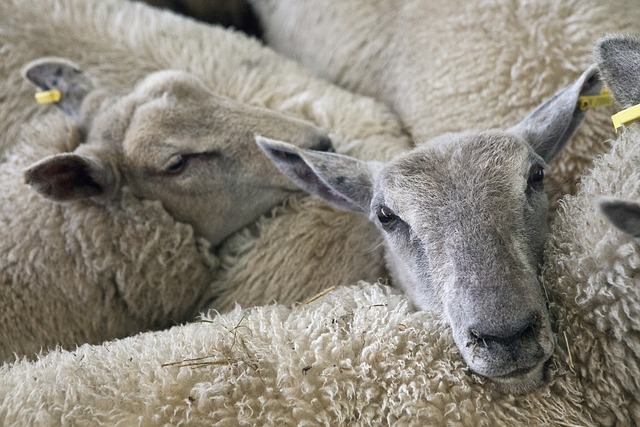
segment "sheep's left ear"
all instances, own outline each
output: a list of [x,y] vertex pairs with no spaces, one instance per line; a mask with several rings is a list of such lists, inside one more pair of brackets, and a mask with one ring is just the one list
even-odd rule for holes
[[590,66],[577,81],[561,90],[540,105],[522,121],[509,130],[519,135],[526,139],[539,156],[549,163],[567,143],[583,119],[586,112],[579,108],[578,100],[579,96],[595,94],[600,91],[602,84],[595,66]]
[[62,202],[83,199],[92,199],[98,202],[104,202],[112,199],[118,191],[118,173],[109,161],[101,156],[72,153],[64,153],[50,156],[32,165],[24,171],[25,182],[42,195],[52,200]]
[[600,209],[610,222],[620,230],[634,237],[640,237],[640,203],[617,198],[601,198],[598,203]]
[[603,79],[607,84],[616,100],[624,109],[640,103],[640,37],[636,36],[618,35],[603,38],[597,42],[595,49],[594,54]]
[[89,92],[93,89],[94,85],[90,77],[75,64],[65,59],[59,58],[42,58],[31,62],[22,68],[22,75],[30,82],[43,91],[54,90],[59,90],[61,93],[61,99],[53,104],[77,122],[80,122],[80,112],[83,100]]
[[364,213],[368,215],[372,194],[374,170],[380,167],[379,162],[366,162],[347,156],[334,153],[316,151],[307,149],[301,149],[290,144],[270,139],[260,136],[256,136],[256,143],[280,171],[302,189],[323,199],[339,209]]

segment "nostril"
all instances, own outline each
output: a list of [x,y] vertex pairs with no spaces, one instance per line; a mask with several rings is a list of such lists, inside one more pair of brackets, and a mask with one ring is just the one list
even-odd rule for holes
[[310,146],[310,149],[318,151],[333,152],[334,152],[334,148],[331,140],[328,136],[324,135],[323,135],[316,137],[316,141]]
[[531,323],[523,327],[522,329],[511,336],[506,338],[506,343],[510,343],[518,341],[528,340],[534,338],[535,338],[535,322],[531,322]]

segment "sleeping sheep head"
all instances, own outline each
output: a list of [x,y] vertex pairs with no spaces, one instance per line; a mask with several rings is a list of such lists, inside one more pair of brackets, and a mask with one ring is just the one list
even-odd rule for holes
[[129,186],[137,197],[161,201],[166,210],[178,220],[190,223],[198,234],[217,244],[232,232],[251,222],[298,188],[278,172],[271,162],[264,157],[254,142],[254,135],[258,133],[292,141],[300,147],[325,150],[331,148],[330,140],[325,134],[311,124],[261,108],[241,104],[213,93],[192,75],[178,71],[162,71],[151,74],[125,96],[117,97],[95,88],[89,76],[69,61],[54,58],[35,61],[24,67],[23,75],[42,90],[58,89],[63,97],[55,105],[75,121],[84,135],[84,141],[73,152],[53,155],[43,159],[25,170],[26,182],[43,195],[57,201],[88,199],[103,203],[117,197],[123,185]]
[[555,344],[545,299],[538,277],[547,231],[547,200],[543,180],[547,164],[566,143],[584,115],[577,107],[578,96],[600,89],[594,68],[589,68],[580,79],[545,102],[521,122],[511,128],[443,135],[388,163],[368,162],[337,154],[313,152],[258,136],[257,143],[282,172],[303,188],[342,209],[362,212],[378,226],[385,243],[387,264],[395,285],[401,288],[419,309],[434,309],[451,327],[455,342],[469,367],[477,373],[493,379],[503,391],[518,393],[529,391],[542,383],[545,363],[551,355]]

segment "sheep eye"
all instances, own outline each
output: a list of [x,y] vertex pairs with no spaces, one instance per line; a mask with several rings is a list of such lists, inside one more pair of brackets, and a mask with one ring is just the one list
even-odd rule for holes
[[388,228],[394,225],[399,219],[397,215],[388,207],[383,205],[378,208],[376,213],[379,221],[383,227]]
[[166,173],[171,174],[175,174],[179,173],[183,171],[187,164],[188,157],[184,155],[177,155],[173,157],[169,161],[164,169]]
[[529,173],[528,182],[529,185],[536,184],[540,184],[543,182],[544,178],[544,170],[542,166],[536,165],[537,166],[533,166]]

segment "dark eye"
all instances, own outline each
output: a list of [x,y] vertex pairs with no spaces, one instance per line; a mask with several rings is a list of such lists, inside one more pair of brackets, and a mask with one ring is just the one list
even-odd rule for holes
[[184,155],[176,155],[172,157],[165,167],[164,171],[169,174],[175,174],[179,173],[183,171],[187,164],[188,157]]
[[397,215],[388,207],[383,205],[378,208],[376,213],[379,221],[383,227],[388,228],[393,226],[399,219]]
[[529,173],[528,182],[529,185],[534,185],[538,184],[538,185],[542,183],[544,179],[544,170],[542,166],[538,165],[532,167]]

